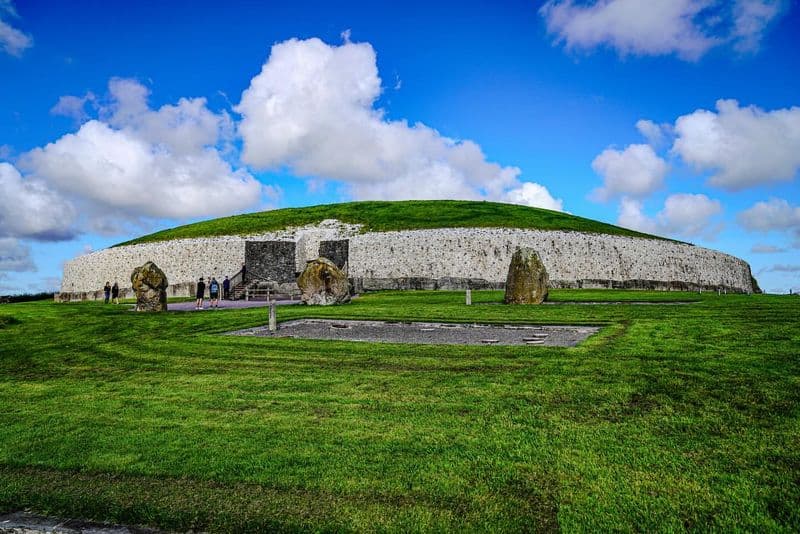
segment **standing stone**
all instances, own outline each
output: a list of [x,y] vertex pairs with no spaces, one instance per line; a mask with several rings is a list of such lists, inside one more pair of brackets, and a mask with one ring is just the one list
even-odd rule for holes
[[149,261],[142,266],[135,268],[131,276],[132,287],[136,295],[136,311],[147,312],[167,311],[167,299],[166,290],[168,283],[166,276],[153,262]]
[[308,261],[305,269],[296,280],[301,293],[301,299],[305,304],[314,305],[328,305],[345,303],[350,301],[349,285],[346,274],[328,259],[320,257],[314,260]]
[[504,302],[508,304],[540,304],[548,297],[548,276],[545,268],[536,251],[526,247],[518,247],[513,255],[507,277]]

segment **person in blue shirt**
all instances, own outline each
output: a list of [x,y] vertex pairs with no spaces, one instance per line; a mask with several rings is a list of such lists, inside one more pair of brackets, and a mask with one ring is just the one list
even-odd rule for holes
[[217,309],[218,307],[219,292],[220,286],[217,280],[212,276],[209,284],[210,304],[211,309]]

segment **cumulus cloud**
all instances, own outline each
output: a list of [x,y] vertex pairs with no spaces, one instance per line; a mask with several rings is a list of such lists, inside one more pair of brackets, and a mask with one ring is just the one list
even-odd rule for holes
[[709,240],[714,239],[722,228],[722,223],[714,222],[714,217],[722,212],[721,203],[702,194],[677,193],[667,197],[663,209],[657,213],[655,217],[648,217],[643,211],[643,205],[641,201],[629,198],[622,198],[620,205],[620,211],[617,223],[622,226],[647,233],[685,237],[702,237]]
[[525,205],[557,211],[563,211],[563,199],[555,199],[545,187],[539,184],[530,182],[524,182],[521,187],[509,191],[506,196],[507,201],[511,203]]
[[782,232],[789,232],[793,240],[791,244],[792,248],[800,248],[800,206],[792,206],[784,199],[773,198],[767,201],[760,201],[737,215],[738,222],[747,230],[763,232],[775,231]]
[[713,171],[709,184],[733,191],[765,183],[793,180],[800,167],[800,107],[765,111],[755,106],[741,107],[736,100],[719,100],[716,104],[717,112],[702,109],[678,118],[675,125],[676,139],[671,150],[699,171]]
[[82,97],[67,95],[61,96],[56,104],[51,108],[50,112],[55,115],[60,115],[72,118],[80,124],[89,118],[89,113],[87,110],[87,104],[91,105],[96,108],[96,96],[91,92],[88,93]]
[[65,135],[54,142],[26,153],[20,159],[20,165],[34,178],[45,182],[76,202],[89,217],[88,223],[94,230],[114,232],[119,230],[120,221],[139,221],[143,218],[167,218],[174,219],[227,214],[253,206],[261,199],[262,185],[244,169],[236,169],[222,156],[233,131],[233,124],[227,113],[214,113],[208,109],[204,98],[181,98],[176,105],[165,105],[154,111],[147,103],[149,90],[134,80],[114,79],[109,83],[110,103],[100,108],[101,117],[84,123],[76,133]]
[[738,214],[737,219],[742,226],[749,230],[765,232],[773,230],[787,230],[800,228],[800,206],[792,206],[784,199],[773,198],[767,201],[762,201],[758,202],[750,208]]
[[667,138],[671,133],[671,126],[668,124],[658,124],[650,120],[642,119],[636,122],[636,127],[640,134],[647,139],[649,145],[657,149],[662,146],[666,142]]
[[13,238],[0,238],[0,271],[11,271],[20,272],[37,270],[30,255],[30,247]]
[[591,196],[596,200],[606,201],[619,196],[626,196],[630,198],[644,198],[661,187],[665,176],[669,168],[666,162],[656,154],[651,146],[642,144],[630,145],[622,151],[610,148],[605,150],[592,161],[592,168],[603,177],[604,185],[593,192]]
[[733,29],[731,33],[735,49],[740,52],[752,52],[758,50],[765,31],[772,20],[782,13],[786,5],[786,0],[738,0],[734,3],[733,12]]
[[7,20],[20,18],[17,13],[11,0],[0,0],[0,47],[6,53],[13,56],[20,57],[25,50],[33,45],[33,40],[31,36],[14,27]]
[[538,11],[545,20],[548,32],[554,35],[557,43],[563,43],[568,50],[589,50],[599,47],[611,48],[621,55],[676,55],[686,60],[697,60],[713,47],[729,43],[739,52],[756,51],[768,24],[783,12],[784,0],[736,0],[731,4],[720,4],[714,0],[598,0],[586,2],[571,0],[549,0]]
[[0,237],[20,237],[51,241],[69,239],[75,235],[74,225],[77,215],[75,207],[43,181],[39,179],[24,178],[15,167],[8,163],[0,162]]
[[544,198],[519,180],[520,169],[488,162],[479,145],[472,141],[452,139],[421,123],[409,124],[406,120],[387,121],[384,111],[374,106],[381,93],[381,80],[378,73],[375,52],[370,44],[346,41],[340,46],[331,46],[316,38],[305,40],[294,39],[273,45],[269,58],[244,92],[235,110],[243,116],[238,129],[243,141],[242,161],[260,169],[289,168],[294,174],[308,178],[343,181],[352,196],[358,199],[456,198],[501,200],[516,198],[525,201]]

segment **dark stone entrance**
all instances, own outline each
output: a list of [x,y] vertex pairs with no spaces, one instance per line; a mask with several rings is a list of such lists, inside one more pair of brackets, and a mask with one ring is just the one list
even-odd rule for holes
[[343,269],[349,260],[349,240],[331,240],[327,241],[321,241],[319,247],[319,256],[328,259],[338,267],[336,268]]
[[247,270],[248,281],[253,280],[261,280],[282,283],[294,283],[296,278],[295,261],[296,244],[291,241],[245,241],[245,262]]

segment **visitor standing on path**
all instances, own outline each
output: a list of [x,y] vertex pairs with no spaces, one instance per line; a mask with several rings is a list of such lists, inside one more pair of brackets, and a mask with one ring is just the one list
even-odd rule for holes
[[115,282],[111,289],[111,294],[112,300],[114,304],[119,304],[119,287],[117,281],[115,281]]
[[219,284],[217,280],[212,276],[209,284],[210,302],[210,306],[213,310],[218,308]]
[[110,283],[107,281],[103,289],[104,293],[104,304],[108,304],[110,299],[111,287]]
[[222,284],[223,288],[223,299],[225,300],[229,300],[230,298],[230,281],[228,277],[226,275]]
[[203,277],[200,277],[197,285],[196,294],[196,310],[203,310],[203,303],[206,285]]

